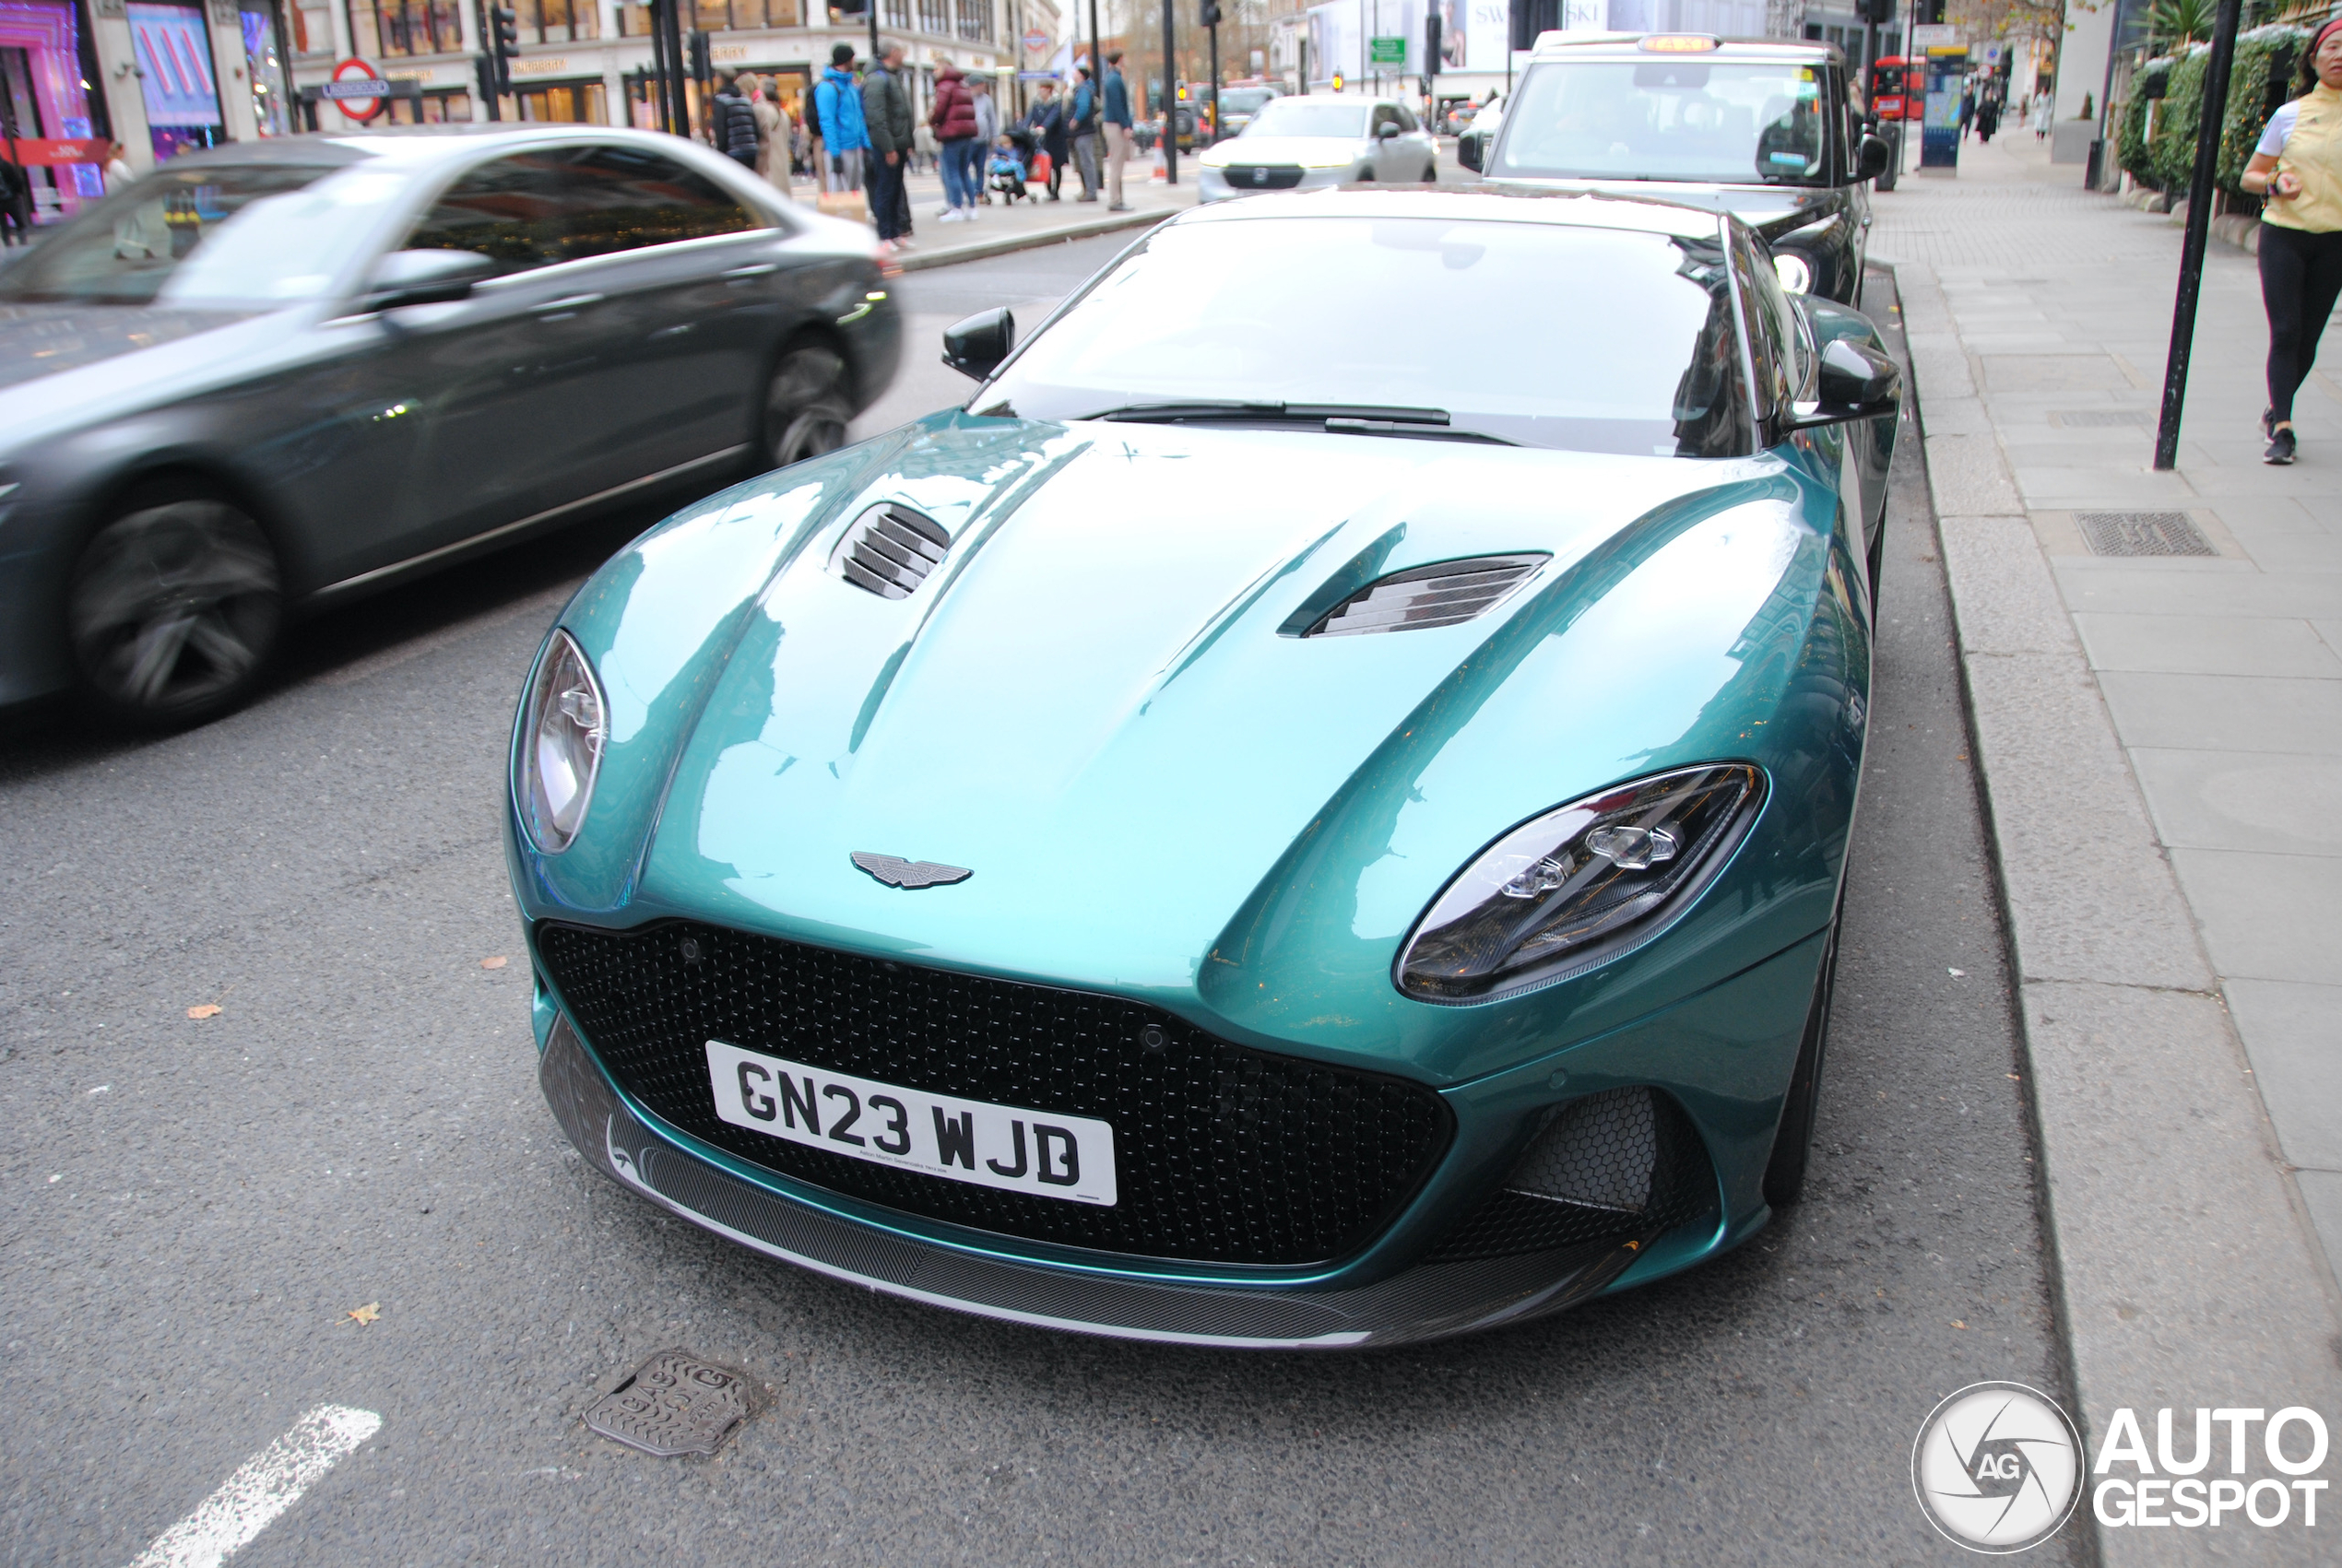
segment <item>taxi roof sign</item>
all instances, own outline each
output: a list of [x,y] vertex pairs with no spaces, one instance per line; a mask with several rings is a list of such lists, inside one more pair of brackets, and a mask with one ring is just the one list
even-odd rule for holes
[[1646,52],[1660,53],[1697,53],[1712,52],[1720,47],[1720,40],[1714,36],[1696,34],[1653,34],[1644,36],[1638,41],[1638,47]]

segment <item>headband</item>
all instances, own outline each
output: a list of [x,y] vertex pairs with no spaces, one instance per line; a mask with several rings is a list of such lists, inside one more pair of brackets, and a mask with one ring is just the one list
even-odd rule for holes
[[2314,34],[2308,53],[2312,57],[2328,35],[2342,28],[2342,17],[2336,17],[2326,21]]

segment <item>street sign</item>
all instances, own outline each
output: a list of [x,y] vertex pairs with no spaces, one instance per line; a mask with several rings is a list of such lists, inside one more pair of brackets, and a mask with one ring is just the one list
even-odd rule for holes
[[1370,39],[1369,51],[1369,62],[1376,65],[1403,66],[1406,59],[1406,39],[1402,36],[1378,36]]
[[1910,42],[1912,53],[1923,54],[1934,49],[1958,48],[1965,44],[1961,28],[1947,24],[1922,24],[1911,27]]
[[318,88],[319,97],[331,100],[346,117],[361,122],[370,120],[380,114],[388,102],[390,88],[369,62],[358,57],[349,57],[334,66],[330,80]]
[[1028,53],[1037,56],[1046,53],[1051,41],[1046,32],[1036,29],[1025,32],[1023,36],[1023,47]]

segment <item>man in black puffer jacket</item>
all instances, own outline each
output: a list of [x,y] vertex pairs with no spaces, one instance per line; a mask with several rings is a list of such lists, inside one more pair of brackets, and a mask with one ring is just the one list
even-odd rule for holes
[[752,105],[737,88],[735,73],[724,72],[716,77],[716,90],[710,103],[709,128],[711,145],[751,171],[757,165],[758,139]]

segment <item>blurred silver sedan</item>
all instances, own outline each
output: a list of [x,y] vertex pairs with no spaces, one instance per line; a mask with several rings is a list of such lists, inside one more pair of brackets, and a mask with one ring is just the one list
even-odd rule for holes
[[1408,105],[1395,99],[1312,95],[1274,99],[1263,104],[1239,135],[1218,144],[1201,155],[1198,180],[1199,201],[1207,202],[1260,192],[1361,183],[1430,183],[1437,179],[1437,145]]
[[66,693],[88,717],[151,729],[199,722],[251,692],[288,619],[574,520],[603,503],[762,471],[838,447],[849,419],[885,391],[899,360],[899,319],[869,230],[797,208],[730,161],[683,139],[626,130],[554,126],[270,140],[183,157],[49,234],[0,273],[0,708]]

